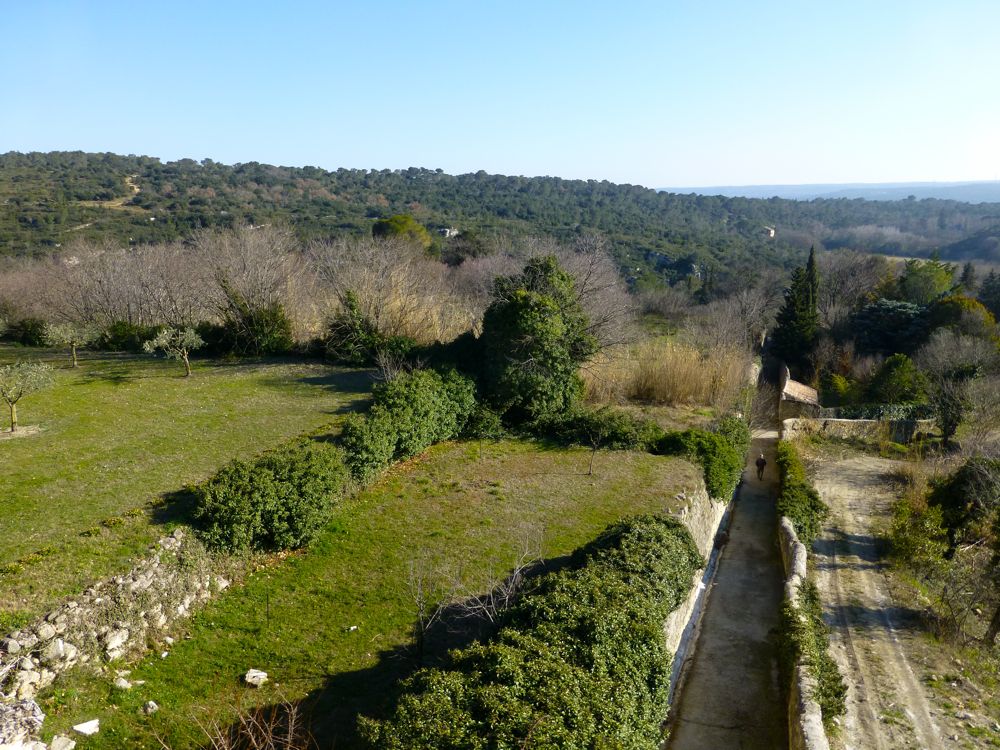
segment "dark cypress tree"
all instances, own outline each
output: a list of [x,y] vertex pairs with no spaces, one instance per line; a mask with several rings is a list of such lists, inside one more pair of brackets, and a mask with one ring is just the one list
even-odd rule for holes
[[972,295],[976,292],[977,284],[976,273],[974,265],[970,262],[966,262],[963,267],[960,279],[960,283],[964,294],[968,295]]
[[811,248],[809,258],[805,267],[796,268],[792,274],[790,285],[785,291],[784,303],[776,318],[776,325],[772,335],[772,351],[790,366],[802,369],[808,368],[809,358],[816,342],[819,320],[817,305],[819,278],[815,260],[814,248]]
[[995,271],[991,270],[980,287],[978,294],[979,301],[992,312],[994,316],[1000,318],[1000,277]]

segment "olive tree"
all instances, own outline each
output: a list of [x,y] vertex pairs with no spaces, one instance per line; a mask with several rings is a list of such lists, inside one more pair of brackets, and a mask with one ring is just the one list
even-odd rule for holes
[[17,425],[17,404],[23,397],[50,385],[52,381],[51,366],[40,363],[33,363],[20,362],[0,367],[0,396],[8,405],[10,411],[11,433],[15,432]]
[[58,347],[69,347],[73,367],[78,367],[77,349],[91,344],[98,339],[100,332],[96,327],[71,323],[55,323],[46,326],[45,339],[49,346]]
[[189,358],[191,352],[203,346],[205,342],[192,328],[177,329],[173,328],[165,328],[156,337],[144,344],[144,350],[151,354],[161,350],[168,359],[178,359],[183,361],[185,368],[185,377],[189,377],[192,373]]

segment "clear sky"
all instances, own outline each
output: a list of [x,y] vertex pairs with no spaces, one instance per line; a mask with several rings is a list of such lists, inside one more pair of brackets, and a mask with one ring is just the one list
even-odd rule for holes
[[767,0],[550,0],[489,2],[420,0],[234,1],[0,0],[0,151],[82,150],[317,167],[401,168],[419,166],[459,173],[473,171],[613,180],[656,187],[790,183],[1000,179],[1000,2],[996,0],[844,0],[771,2]]

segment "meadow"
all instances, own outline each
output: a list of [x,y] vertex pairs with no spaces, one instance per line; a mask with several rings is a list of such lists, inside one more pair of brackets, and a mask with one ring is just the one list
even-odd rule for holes
[[[250,706],[288,701],[319,719],[311,728],[322,747],[354,747],[356,715],[376,713],[391,701],[397,680],[433,656],[412,649],[417,609],[413,583],[418,577],[431,603],[455,594],[484,593],[526,553],[551,560],[566,554],[624,515],[670,511],[676,493],[701,487],[700,470],[686,461],[635,452],[600,453],[589,476],[589,450],[552,447],[529,441],[476,442],[440,443],[415,460],[397,466],[384,479],[340,505],[327,529],[307,550],[268,558],[237,588],[231,589],[194,616],[172,646],[156,644],[154,652],[132,669],[129,680],[145,682],[126,692],[113,688],[114,672],[92,676],[79,671],[60,681],[40,703],[48,715],[46,732],[58,732],[87,719],[100,717],[102,732],[88,741],[87,747],[197,747],[205,744]],[[244,685],[240,678],[250,667],[267,671],[271,681],[258,691]],[[161,711],[147,717],[140,709],[148,699],[158,702]],[[447,634],[434,651],[449,645]]]
[[17,360],[45,361],[54,366],[54,385],[24,398],[19,405],[19,436],[0,439],[4,468],[0,484],[0,623],[2,631],[42,613],[55,601],[81,590],[94,580],[127,570],[131,560],[182,516],[176,499],[186,485],[204,480],[228,460],[253,456],[294,436],[334,425],[344,412],[365,404],[371,380],[366,373],[312,362],[283,359],[238,362],[199,360],[191,378],[183,378],[183,368],[176,362],[127,355],[87,354],[76,369],[61,352],[6,346],[0,349],[0,365]]

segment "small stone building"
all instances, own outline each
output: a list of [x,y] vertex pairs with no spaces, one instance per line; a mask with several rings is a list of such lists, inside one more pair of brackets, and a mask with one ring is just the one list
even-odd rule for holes
[[792,380],[787,365],[782,370],[780,397],[778,407],[778,413],[779,423],[786,419],[806,417],[810,418],[819,416],[820,406],[818,394],[816,390],[802,383]]

